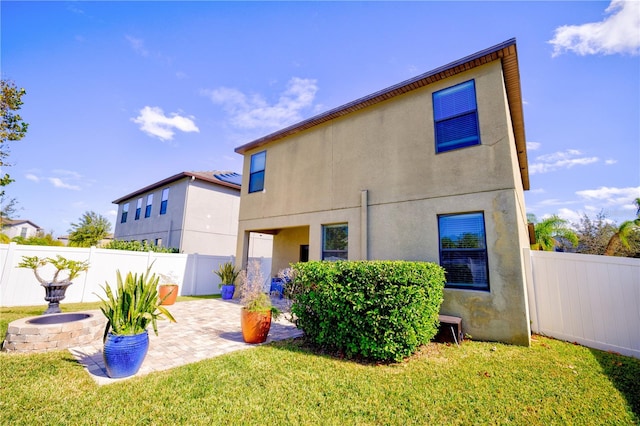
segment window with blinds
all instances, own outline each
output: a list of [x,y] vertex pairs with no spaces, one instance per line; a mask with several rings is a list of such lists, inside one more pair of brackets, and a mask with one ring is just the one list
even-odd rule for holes
[[334,225],[323,225],[322,229],[323,233],[322,260],[336,261],[337,260],[348,260],[348,224],[336,224]]
[[169,192],[169,188],[164,188],[162,191],[162,197],[160,207],[160,215],[162,215],[166,214],[167,210]]
[[264,189],[264,181],[266,165],[266,151],[262,151],[251,156],[250,170],[249,187],[248,193],[251,193],[261,191]]
[[147,202],[145,210],[145,214],[144,216],[145,218],[149,218],[151,215],[153,199],[153,194],[149,194],[147,197]]
[[473,79],[452,87],[433,93],[433,105],[435,128],[436,154],[447,151],[480,144],[479,129],[476,100],[475,84]]
[[128,214],[129,207],[129,203],[125,203],[123,206],[121,218],[121,223],[126,223]]
[[472,213],[439,215],[438,219],[440,248],[440,264],[446,271],[447,287],[480,290],[489,290],[488,258],[487,253],[484,217],[483,212],[474,212]]

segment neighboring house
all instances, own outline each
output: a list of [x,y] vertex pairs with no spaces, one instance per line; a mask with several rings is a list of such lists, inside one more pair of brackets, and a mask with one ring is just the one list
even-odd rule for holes
[[328,259],[399,259],[437,262],[446,268],[448,281],[441,313],[463,317],[463,330],[475,338],[526,345],[531,342],[523,249],[530,247],[523,191],[529,189],[529,183],[520,82],[516,45],[513,39],[326,112],[236,148],[236,152],[245,155],[238,235],[237,257],[247,260],[251,231],[274,234],[272,274],[296,261]]
[[29,220],[16,219],[16,220],[2,218],[2,223],[1,232],[11,239],[15,237],[29,238],[35,236],[44,230]]
[[[241,175],[231,172],[221,171],[191,172],[185,171],[135,191],[113,201],[118,207],[114,236],[114,240],[137,241],[160,246],[177,248],[180,252],[222,256],[234,256],[236,247],[241,180]],[[271,257],[271,236],[257,236],[253,237],[257,249],[250,255],[260,257]]]

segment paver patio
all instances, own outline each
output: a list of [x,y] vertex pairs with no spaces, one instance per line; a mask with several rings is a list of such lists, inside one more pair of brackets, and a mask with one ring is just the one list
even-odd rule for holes
[[[154,371],[160,371],[210,358],[230,352],[256,346],[244,343],[240,326],[240,313],[241,307],[236,300],[204,299],[195,301],[179,302],[167,307],[177,322],[171,323],[165,320],[158,322],[158,336],[149,328],[150,345],[147,355],[138,373],[130,377],[142,376]],[[90,345],[68,349],[96,382],[101,385],[128,379],[112,379],[107,376],[102,354],[102,341],[97,341]],[[301,331],[282,316],[277,321],[273,320],[266,344],[273,341],[303,336]],[[273,298],[274,304],[286,309],[283,300]]]

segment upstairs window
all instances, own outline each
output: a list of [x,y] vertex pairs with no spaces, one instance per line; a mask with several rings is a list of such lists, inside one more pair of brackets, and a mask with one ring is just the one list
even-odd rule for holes
[[123,206],[121,218],[121,223],[125,223],[127,219],[129,207],[129,203],[125,203]]
[[143,200],[141,196],[137,201],[136,209],[135,214],[135,220],[139,220],[141,215],[141,211],[142,203]]
[[251,157],[250,171],[249,188],[248,192],[250,193],[262,191],[264,188],[264,182],[266,163],[266,151],[262,151],[262,152],[254,154]]
[[479,129],[476,100],[475,86],[474,79],[452,87],[433,93],[433,106],[435,126],[436,153],[439,153],[461,148],[480,144]]
[[440,246],[440,264],[446,271],[446,287],[479,290],[489,290],[488,267],[488,262],[485,231],[484,215],[481,211],[472,213],[440,215],[438,219]]
[[149,194],[147,197],[147,202],[146,206],[145,213],[144,217],[147,218],[151,216],[152,205],[153,201],[153,194]]
[[348,224],[338,224],[334,225],[323,225],[323,241],[322,260],[336,261],[339,260],[348,260]]
[[162,192],[162,197],[160,209],[160,215],[162,215],[166,214],[169,192],[169,188],[164,188]]

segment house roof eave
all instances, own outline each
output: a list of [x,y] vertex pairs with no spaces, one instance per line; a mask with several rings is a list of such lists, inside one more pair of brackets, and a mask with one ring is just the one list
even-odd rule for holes
[[240,190],[241,186],[218,179],[213,175],[217,174],[228,173],[230,172],[215,171],[209,172],[198,172],[184,171],[144,187],[117,199],[111,202],[114,204],[119,204],[124,201],[140,195],[185,178],[190,178],[197,179],[229,188]]

